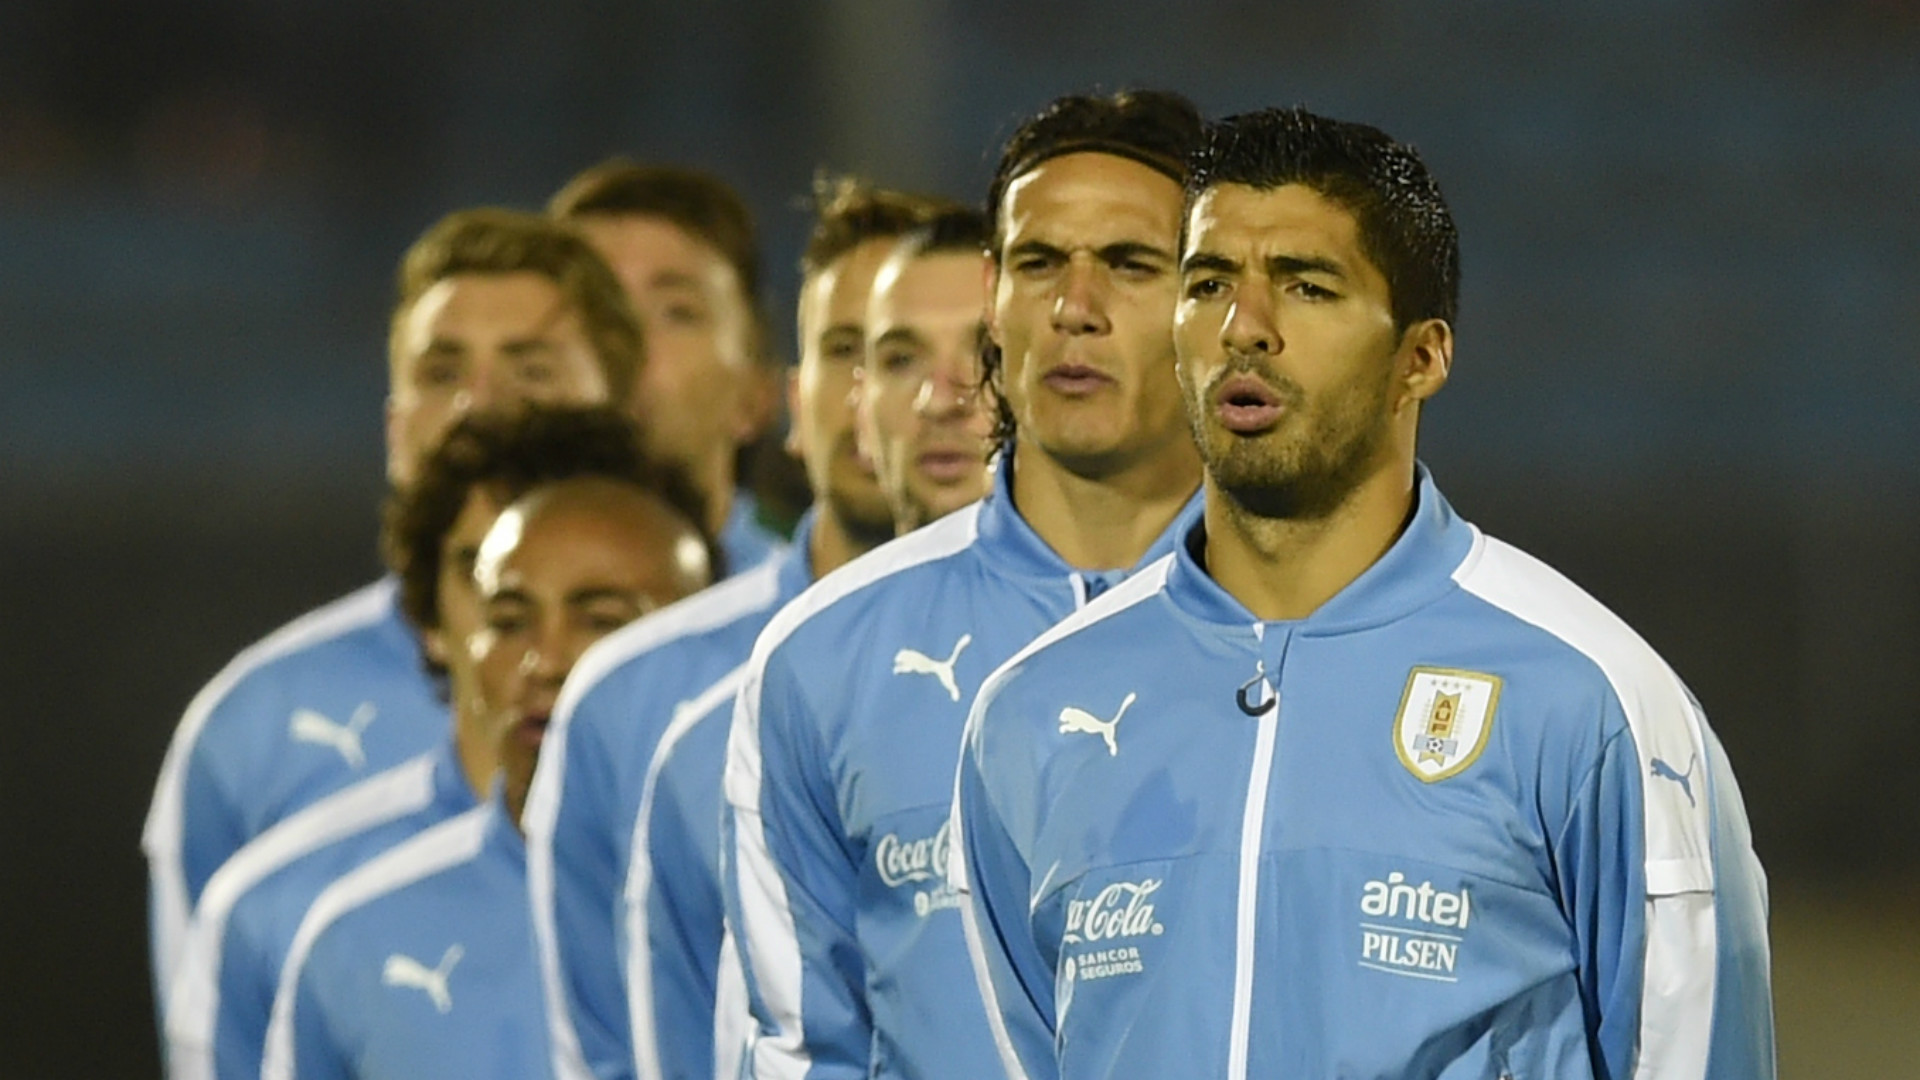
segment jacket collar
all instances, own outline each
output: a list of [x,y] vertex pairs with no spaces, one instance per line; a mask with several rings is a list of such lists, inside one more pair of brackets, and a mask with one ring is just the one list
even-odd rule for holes
[[[1456,586],[1451,574],[1468,556],[1479,538],[1478,530],[1457,515],[1439,491],[1425,465],[1416,463],[1415,508],[1409,523],[1387,553],[1307,618],[1269,625],[1287,625],[1311,635],[1327,635],[1363,629],[1393,621],[1441,597]],[[1168,573],[1167,592],[1177,607],[1208,623],[1249,627],[1261,621],[1208,574],[1204,566],[1205,535],[1203,519],[1189,522]]]
[[978,506],[976,543],[996,572],[1010,578],[1056,580],[1072,577],[1095,584],[1094,594],[1173,551],[1180,536],[1198,519],[1203,501],[1197,491],[1133,567],[1081,569],[1069,564],[1038,534],[1015,506],[1011,487],[1014,456],[1009,452],[996,458],[992,487]]

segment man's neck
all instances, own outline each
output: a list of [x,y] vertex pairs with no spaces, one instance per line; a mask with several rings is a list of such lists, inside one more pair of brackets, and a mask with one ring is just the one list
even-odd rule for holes
[[464,723],[456,718],[455,737],[455,750],[464,776],[477,801],[483,801],[487,796],[499,764],[497,753],[490,744],[484,731],[479,730],[479,722]]
[[736,490],[735,473],[736,462],[730,450],[714,454],[696,468],[692,477],[706,498],[707,504],[708,527],[716,537],[725,533],[733,505]]
[[1340,592],[1386,554],[1404,530],[1414,506],[1414,473],[1411,459],[1391,463],[1368,478],[1328,516],[1309,520],[1259,518],[1209,484],[1205,502],[1206,568],[1213,579],[1263,621],[1304,619]]
[[877,546],[858,538],[858,534],[849,528],[837,512],[828,504],[821,502],[817,506],[807,552],[812,579],[817,580]]
[[1012,489],[1014,502],[1025,521],[1067,563],[1080,569],[1114,569],[1134,566],[1161,536],[1198,487],[1202,473],[1196,453],[1182,453],[1179,448],[1153,456],[1123,471],[1096,478],[1079,476],[1029,443],[1018,448],[1013,459]]

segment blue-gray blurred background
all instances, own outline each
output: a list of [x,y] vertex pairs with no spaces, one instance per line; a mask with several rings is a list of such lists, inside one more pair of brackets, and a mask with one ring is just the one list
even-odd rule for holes
[[738,184],[762,218],[776,328],[787,328],[805,215],[794,206],[818,165],[977,200],[996,146],[1023,113],[1076,88],[1166,85],[1216,113],[1291,102],[1379,125],[1420,147],[1448,193],[1464,235],[1465,281],[1454,382],[1428,414],[1424,456],[1465,514],[1558,565],[1631,621],[1689,679],[1733,756],[1771,878],[1783,1076],[1920,1076],[1920,552],[1920,0],[1638,0],[1280,3],[1275,0],[617,3],[594,0],[13,0],[0,6],[0,670],[8,749],[0,762],[0,1077],[37,1079],[153,1075],[138,831],[165,742],[188,697],[241,645],[375,574],[385,319],[396,256],[433,218],[466,203],[538,204],[571,173],[613,152],[707,166]]

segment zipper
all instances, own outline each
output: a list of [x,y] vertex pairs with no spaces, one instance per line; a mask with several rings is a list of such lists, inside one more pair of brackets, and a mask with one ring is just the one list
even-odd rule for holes
[[[1255,934],[1259,904],[1259,865],[1270,778],[1277,753],[1277,734],[1280,703],[1278,687],[1279,662],[1264,687],[1271,695],[1257,718],[1256,741],[1242,823],[1238,870],[1234,977],[1227,1076],[1231,1080],[1246,1080],[1250,1046]],[[1254,624],[1255,638],[1264,643],[1264,624]],[[1280,655],[1283,659],[1286,642],[1283,638]]]

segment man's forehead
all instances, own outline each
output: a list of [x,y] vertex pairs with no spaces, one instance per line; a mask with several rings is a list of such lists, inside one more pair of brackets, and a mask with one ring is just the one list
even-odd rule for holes
[[1237,251],[1310,248],[1330,256],[1359,252],[1359,224],[1349,210],[1306,185],[1295,183],[1268,189],[1236,184],[1223,184],[1207,189],[1195,198],[1187,211],[1185,252],[1187,256],[1199,250],[1232,249]]
[[1143,231],[1161,234],[1176,226],[1182,203],[1181,186],[1169,176],[1129,158],[1093,151],[1081,151],[1047,159],[1010,182],[1001,209],[1006,240],[1027,239],[1045,240],[1050,233],[1068,230],[1108,233],[1111,241],[1155,238],[1127,235]]

